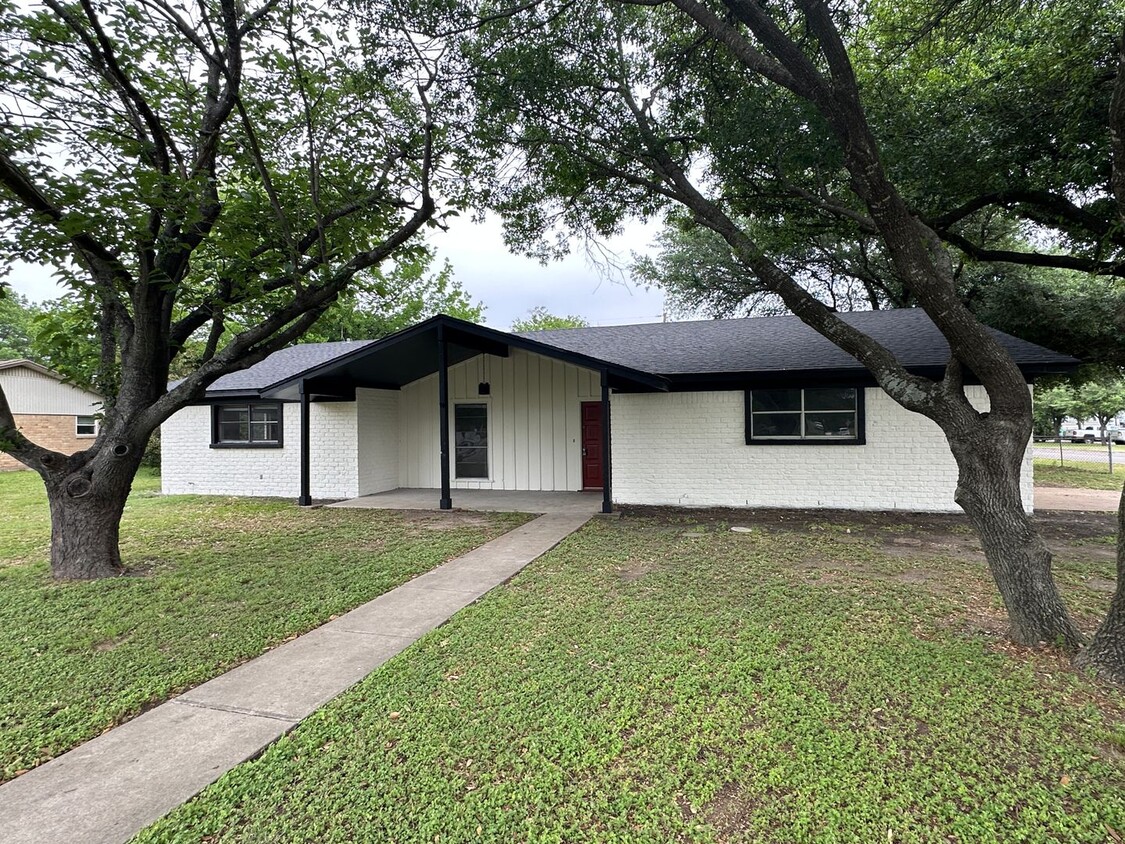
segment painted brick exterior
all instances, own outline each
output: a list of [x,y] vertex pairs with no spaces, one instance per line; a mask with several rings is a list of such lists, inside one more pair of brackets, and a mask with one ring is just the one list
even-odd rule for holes
[[358,459],[358,487],[360,496],[399,488],[399,422],[400,392],[392,390],[357,389],[356,396]]
[[[35,443],[49,449],[65,454],[72,454],[88,447],[94,438],[90,436],[80,437],[76,435],[76,415],[12,414],[18,429]],[[0,453],[0,471],[22,470],[28,468],[9,455]]]
[[[188,407],[176,413],[161,426],[162,488],[164,493],[280,497],[297,499],[300,483],[300,406],[286,403],[283,407],[283,448],[211,448],[211,408],[207,406]],[[311,420],[310,486],[313,498],[350,498],[359,495],[358,456],[356,429],[356,402],[333,402],[313,404]]]
[[[866,389],[866,445],[745,445],[745,393],[738,391],[656,394],[615,394],[612,398],[612,455],[614,499],[619,503],[691,506],[834,508],[877,510],[957,511],[953,496],[958,472],[945,439],[936,423],[900,407],[881,388]],[[1033,496],[1030,448],[1024,462],[1022,492],[1025,508],[1031,511]],[[987,396],[980,386],[965,390],[976,408],[987,409]]]
[[[866,445],[745,445],[745,393],[739,391],[612,395],[613,496],[618,503],[690,506],[777,507],[955,511],[956,468],[941,430],[926,418],[903,409],[878,388],[866,389]],[[349,498],[404,486],[400,456],[409,425],[436,427],[436,400],[427,421],[406,406],[403,392],[359,389],[356,402],[319,403],[312,406],[311,492],[314,498]],[[210,449],[210,407],[190,407],[176,414],[162,426],[163,492],[296,498],[299,491],[299,405],[284,405],[284,447],[279,449]],[[1033,498],[1030,448],[1025,458],[1022,493],[1026,509],[1031,510]],[[976,407],[988,408],[984,388],[969,387],[966,392]]]

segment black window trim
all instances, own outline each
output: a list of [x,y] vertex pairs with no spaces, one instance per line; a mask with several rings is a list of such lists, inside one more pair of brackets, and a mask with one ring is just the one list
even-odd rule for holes
[[831,385],[807,385],[784,387],[780,385],[761,388],[765,390],[784,389],[801,389],[816,389],[820,386],[839,388],[851,388],[856,390],[856,416],[857,436],[853,438],[752,438],[752,399],[753,389],[744,390],[744,414],[745,444],[756,446],[791,446],[795,445],[806,446],[847,446],[866,445],[865,387],[848,384],[833,384]]
[[[280,401],[246,400],[233,399],[225,401],[218,401],[211,404],[211,440],[210,447],[218,449],[279,449],[284,447],[284,403]],[[219,441],[219,420],[222,409],[234,407],[251,409],[264,406],[275,407],[278,412],[278,439],[274,441]]]

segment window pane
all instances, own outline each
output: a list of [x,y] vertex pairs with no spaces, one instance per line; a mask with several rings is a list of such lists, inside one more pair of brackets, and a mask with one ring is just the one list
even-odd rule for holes
[[249,410],[246,406],[238,407],[225,407],[220,407],[219,414],[220,422],[225,423],[238,423],[248,421]]
[[776,390],[752,390],[752,411],[757,412],[782,411],[801,411],[801,389],[778,389]]
[[810,412],[805,414],[805,437],[830,437],[853,438],[857,436],[856,414],[852,412]]
[[856,406],[856,388],[817,388],[805,390],[805,411],[832,410],[854,410]]
[[223,442],[247,442],[249,438],[249,408],[245,406],[220,406],[218,410],[218,441]]
[[78,416],[76,419],[76,434],[80,436],[91,436],[96,434],[96,425],[94,416]]
[[457,404],[454,410],[454,441],[455,477],[460,478],[488,478],[488,453],[487,404]]
[[279,418],[279,407],[275,405],[260,405],[251,407],[251,420],[255,422],[277,422]]
[[800,413],[769,413],[765,414],[753,413],[752,418],[752,437],[756,438],[767,437],[800,437]]
[[248,424],[244,422],[221,422],[219,426],[219,442],[244,442],[248,441]]
[[255,422],[250,423],[250,437],[253,442],[277,442],[278,438],[277,432],[278,426],[276,422]]

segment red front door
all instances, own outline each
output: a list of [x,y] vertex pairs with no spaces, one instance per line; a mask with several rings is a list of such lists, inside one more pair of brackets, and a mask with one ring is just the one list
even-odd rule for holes
[[581,407],[582,453],[582,477],[583,487],[587,489],[600,489],[603,484],[602,407],[600,402],[582,402]]

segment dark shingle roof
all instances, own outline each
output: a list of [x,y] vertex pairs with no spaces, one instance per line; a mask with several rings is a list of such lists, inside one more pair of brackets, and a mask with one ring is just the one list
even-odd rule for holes
[[[612,326],[527,332],[519,332],[517,336],[603,362],[658,376],[704,376],[731,373],[773,373],[789,371],[864,370],[856,360],[793,316],[783,316]],[[948,362],[948,344],[925,312],[917,308],[840,314],[845,321],[882,343],[908,368],[942,367]],[[296,345],[282,350],[246,370],[224,376],[211,385],[209,392],[229,391],[247,393],[258,392],[295,378],[317,367],[344,358],[364,348],[381,344],[377,339]],[[1078,360],[997,331],[993,331],[1022,368],[1063,369],[1077,365]]]
[[[765,317],[597,327],[526,332],[520,335],[566,350],[582,353],[613,363],[661,375],[676,375],[862,368],[856,360],[794,316]],[[912,368],[945,366],[950,356],[947,342],[925,312],[918,308],[840,314],[843,319],[887,347],[906,366]],[[1050,365],[1066,366],[1078,363],[1075,359],[994,330],[993,332],[1021,366]]]
[[218,379],[209,387],[209,391],[256,391],[286,380],[314,367],[378,342],[374,340],[356,340],[300,344],[277,351],[262,361],[246,369],[226,375]]

